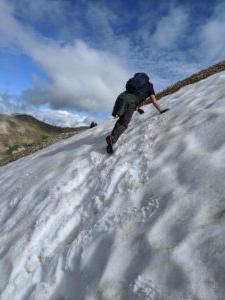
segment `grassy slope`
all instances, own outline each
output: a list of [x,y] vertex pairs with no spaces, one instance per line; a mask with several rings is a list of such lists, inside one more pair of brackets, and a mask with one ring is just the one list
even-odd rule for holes
[[72,135],[88,127],[70,128],[64,128],[50,125],[46,123],[40,121],[31,116],[27,115],[20,114],[12,115],[6,115],[0,114],[0,165],[3,165],[11,161],[19,158],[28,154],[32,153],[37,150],[45,147],[64,138],[70,137]]

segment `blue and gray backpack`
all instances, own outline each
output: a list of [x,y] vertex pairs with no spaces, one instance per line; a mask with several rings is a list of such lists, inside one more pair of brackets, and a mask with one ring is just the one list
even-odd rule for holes
[[133,77],[128,80],[126,84],[126,91],[130,93],[134,94],[139,90],[145,85],[148,83],[149,83],[149,76],[147,74],[143,73],[135,73]]

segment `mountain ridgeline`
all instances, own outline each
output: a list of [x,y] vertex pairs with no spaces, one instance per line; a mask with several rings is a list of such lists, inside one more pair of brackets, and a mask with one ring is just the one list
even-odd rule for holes
[[74,128],[70,127],[64,127],[66,128],[51,125],[41,121],[37,119],[32,116],[24,114],[18,114],[10,115],[0,114],[0,165],[3,165],[9,162],[34,152],[56,142],[69,137],[79,132],[90,127],[84,126]]

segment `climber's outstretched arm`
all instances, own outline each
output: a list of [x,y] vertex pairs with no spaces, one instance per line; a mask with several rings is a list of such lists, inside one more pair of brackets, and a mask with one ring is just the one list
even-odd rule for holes
[[162,110],[158,103],[157,102],[156,98],[154,94],[152,94],[152,96],[151,94],[149,98],[151,102],[158,111],[161,112]]

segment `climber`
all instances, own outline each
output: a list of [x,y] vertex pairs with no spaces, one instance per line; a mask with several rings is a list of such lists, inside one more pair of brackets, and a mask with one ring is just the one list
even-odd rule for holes
[[117,141],[118,139],[127,128],[129,123],[131,120],[133,113],[137,110],[141,115],[145,112],[139,108],[141,104],[145,99],[149,98],[150,101],[158,111],[162,114],[169,110],[169,108],[165,109],[162,109],[157,102],[154,91],[153,84],[149,80],[149,76],[144,73],[136,73],[132,78],[127,81],[126,86],[126,91],[122,92],[117,98],[114,106],[112,114],[114,117],[119,116],[119,118],[116,123],[110,135],[109,134],[106,138],[107,145],[106,149],[108,153],[113,153],[113,146]]

